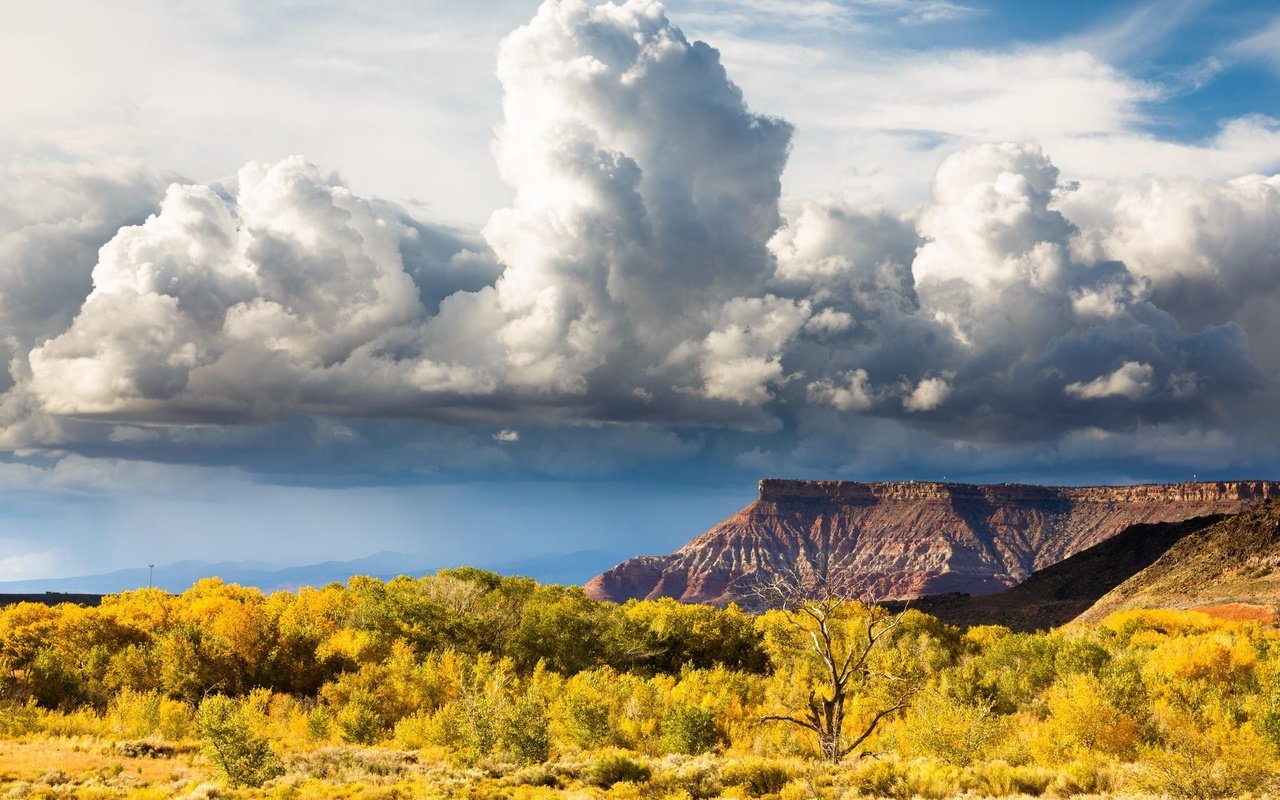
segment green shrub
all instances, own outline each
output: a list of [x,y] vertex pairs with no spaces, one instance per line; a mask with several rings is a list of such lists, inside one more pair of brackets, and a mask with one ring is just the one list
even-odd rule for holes
[[25,670],[25,682],[28,689],[43,708],[71,708],[87,700],[82,683],[83,673],[70,660],[65,652],[50,645],[39,647]]
[[1019,795],[1039,796],[1045,793],[1054,777],[1051,772],[1039,767],[1029,766],[1015,766],[1003,761],[998,760],[972,768],[969,774],[971,788],[974,794],[985,797],[1001,797]]
[[609,707],[607,703],[583,687],[572,686],[561,696],[559,705],[563,732],[570,743],[582,749],[589,749],[600,746],[610,741]]
[[113,731],[117,734],[132,738],[143,738],[151,735],[159,729],[160,717],[161,697],[156,691],[140,692],[125,687],[111,699],[107,711],[107,717]]
[[194,721],[194,712],[191,706],[184,702],[165,698],[160,701],[157,711],[157,730],[164,739],[171,741],[180,741],[190,735]]
[[1084,636],[1077,636],[1066,639],[1054,657],[1055,670],[1059,676],[1074,674],[1099,675],[1111,659],[1109,652],[1099,644]]
[[41,727],[39,710],[34,699],[24,704],[0,701],[0,736],[11,738],[38,731]]
[[376,743],[381,735],[383,727],[381,717],[369,704],[359,699],[353,699],[336,715],[336,722],[341,737],[345,742],[369,745]]
[[113,749],[123,756],[134,758],[172,758],[176,752],[173,746],[156,741],[143,739],[134,741],[126,741],[117,743]]
[[716,726],[714,712],[694,706],[684,705],[675,705],[666,712],[662,724],[661,746],[664,752],[696,755],[710,750],[720,738]]
[[905,798],[924,798],[924,800],[943,800],[958,795],[961,773],[958,768],[930,760],[919,760],[909,764],[902,778],[894,786],[893,796]]
[[526,698],[512,707],[499,734],[500,745],[503,751],[517,762],[527,764],[545,762],[550,756],[550,743],[549,726],[545,706],[536,698]]
[[1244,726],[1233,730],[1212,729],[1200,732],[1188,730],[1171,737],[1165,748],[1150,748],[1142,754],[1145,770],[1137,780],[1142,788],[1153,793],[1192,798],[1216,798],[1233,797],[1256,792],[1275,776],[1275,763],[1271,748],[1250,726]]
[[725,784],[739,786],[750,795],[758,797],[779,792],[792,777],[791,771],[779,763],[763,759],[749,759],[727,765],[722,772]]
[[859,796],[886,797],[896,796],[905,780],[905,770],[899,762],[889,759],[864,759],[855,763],[847,774],[852,787]]
[[206,755],[233,786],[259,786],[282,773],[283,769],[268,741],[253,733],[235,701],[221,695],[213,695],[200,704],[197,714],[197,727]]
[[460,746],[464,735],[464,722],[455,703],[450,703],[436,710],[421,725],[421,731],[428,744],[456,749]]
[[562,782],[556,772],[544,766],[531,766],[518,770],[507,777],[506,782],[515,786],[562,788]]
[[420,749],[435,743],[436,728],[431,715],[423,712],[418,712],[412,715],[403,718],[396,724],[393,737],[397,746],[412,750]]
[[498,745],[503,714],[499,703],[493,698],[485,696],[473,696],[462,700],[457,705],[462,737],[461,743],[466,752],[467,759],[473,761],[493,753]]
[[602,757],[593,763],[586,776],[586,783],[606,789],[617,783],[623,782],[634,783],[644,783],[649,781],[653,774],[649,767],[622,754],[611,754]]
[[317,705],[307,713],[306,726],[308,736],[314,741],[326,741],[330,738],[331,724],[331,715],[325,707]]
[[713,762],[696,761],[684,764],[665,776],[665,783],[675,790],[685,792],[694,800],[708,800],[719,796],[723,790],[723,783],[720,771]]
[[[1268,740],[1273,747],[1280,749],[1280,710],[1273,708],[1261,713],[1255,720],[1255,726],[1260,734]],[[1275,705],[1275,698],[1271,702]]]
[[979,700],[974,703],[963,702],[955,698],[942,688],[925,690],[917,697],[903,730],[905,749],[913,754],[935,757],[949,764],[963,766],[982,759],[1009,730],[1008,718],[994,714],[989,702]]

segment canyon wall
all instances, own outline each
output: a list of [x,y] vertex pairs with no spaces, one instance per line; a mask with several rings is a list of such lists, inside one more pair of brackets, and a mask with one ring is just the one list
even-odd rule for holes
[[1058,562],[1139,523],[1174,522],[1205,515],[1238,513],[1267,498],[1280,496],[1280,482],[1241,481],[1107,487],[1050,487],[1012,484],[974,485],[952,483],[764,480],[758,500],[669,555],[631,558],[590,581],[585,591],[596,599],[622,601],[631,598],[673,597],[688,602],[753,605],[752,587],[780,572],[793,572],[819,580],[835,581],[881,599],[902,599],[947,592],[990,593],[1018,584],[1034,571]]

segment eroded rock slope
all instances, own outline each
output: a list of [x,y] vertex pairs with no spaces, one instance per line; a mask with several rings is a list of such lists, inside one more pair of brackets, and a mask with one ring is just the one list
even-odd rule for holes
[[764,479],[756,501],[671,554],[629,559],[591,580],[585,588],[591,597],[616,601],[667,596],[689,602],[753,604],[752,587],[762,579],[785,570],[855,584],[880,599],[908,598],[949,592],[990,593],[1015,585],[1033,573],[1102,541],[1135,524],[1180,521],[1207,515],[1239,513],[1269,497],[1280,497],[1280,482],[1242,481],[1113,487],[1057,487],[906,482],[874,483]]
[[1243,619],[1273,622],[1280,617],[1280,499],[1271,499],[1243,513],[1181,538],[1153,563],[1107,593],[1078,619],[1096,623],[1115,611],[1142,608],[1202,608]]

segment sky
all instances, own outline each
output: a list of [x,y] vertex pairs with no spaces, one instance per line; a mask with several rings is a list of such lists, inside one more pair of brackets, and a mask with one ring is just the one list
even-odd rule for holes
[[1016,2],[929,0],[698,0],[426,2],[82,2],[29,4],[8,14],[1,35],[0,228],[0,580],[75,574],[189,558],[305,563],[393,550],[488,563],[593,548],[624,556],[668,551],[751,500],[760,476],[1076,484],[1280,476],[1280,10],[1261,2]]

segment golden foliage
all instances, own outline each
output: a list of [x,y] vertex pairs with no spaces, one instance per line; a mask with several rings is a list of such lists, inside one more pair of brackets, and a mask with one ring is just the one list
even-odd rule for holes
[[[439,797],[604,800],[903,797],[1062,795],[1146,791],[1196,798],[1274,791],[1280,744],[1280,637],[1273,628],[1195,611],[1152,610],[1115,613],[1095,627],[1026,635],[989,625],[961,633],[915,611],[905,615],[867,661],[872,674],[916,681],[920,691],[864,743],[873,757],[820,765],[815,741],[788,727],[760,724],[763,716],[802,706],[822,683],[824,666],[807,630],[775,612],[762,615],[660,602],[594,603],[577,591],[460,569],[424,579],[353,579],[350,585],[270,595],[210,579],[177,596],[148,589],[109,597],[97,608],[19,604],[0,609],[0,784],[15,797],[110,798],[146,797],[237,798]],[[215,729],[267,764],[263,788],[226,788],[201,748]],[[848,697],[850,725],[881,707],[894,682],[867,681]],[[852,604],[829,622],[834,633],[865,631],[864,610]],[[219,728],[206,716],[203,740],[196,709],[214,695],[223,696]]]

